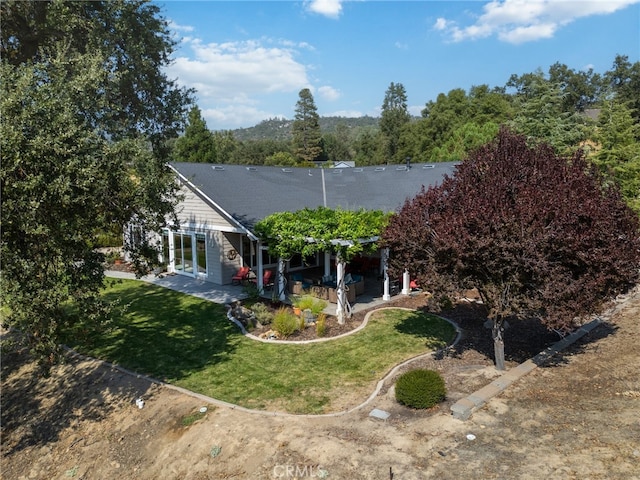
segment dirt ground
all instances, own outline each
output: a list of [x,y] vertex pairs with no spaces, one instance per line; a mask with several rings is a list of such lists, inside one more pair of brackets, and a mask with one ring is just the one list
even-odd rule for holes
[[[215,405],[88,360],[74,358],[54,370],[49,378],[40,378],[26,355],[17,354],[2,355],[2,479],[262,479],[285,478],[379,479],[409,480],[414,479],[640,479],[640,293],[636,289],[605,316],[606,322],[565,351],[508,388],[465,422],[452,418],[449,408],[455,401],[485,385],[498,375],[492,364],[489,333],[477,318],[483,314],[477,305],[464,305],[446,314],[460,324],[464,336],[456,348],[417,363],[442,372],[448,388],[447,401],[431,411],[415,411],[400,406],[394,400],[391,380],[367,406],[346,415],[318,417],[274,416]],[[512,368],[558,337],[534,326],[517,326],[507,331],[507,365]],[[390,413],[388,420],[375,419],[368,414],[375,408]],[[422,300],[415,296],[406,302],[417,307]],[[365,398],[351,398],[348,403],[358,406]],[[136,407],[135,399],[144,398],[144,409]],[[207,413],[196,415],[206,405]]]

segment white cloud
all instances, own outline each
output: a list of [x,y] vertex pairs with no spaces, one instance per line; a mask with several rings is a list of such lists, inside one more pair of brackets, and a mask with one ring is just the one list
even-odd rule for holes
[[560,0],[492,0],[483,6],[483,12],[472,25],[461,27],[455,21],[442,18],[438,18],[433,26],[435,30],[446,32],[453,41],[473,40],[495,36],[505,42],[516,44],[552,37],[558,29],[580,18],[595,15],[606,15],[636,3],[640,0],[580,0],[576,1]]
[[175,31],[190,32],[194,31],[194,27],[193,26],[185,25],[180,25],[175,22],[171,20],[167,23],[170,29]]
[[309,10],[315,13],[326,16],[332,18],[338,18],[342,11],[342,4],[343,0],[310,0],[306,5]]
[[279,92],[292,92],[309,84],[306,66],[295,59],[296,51],[289,47],[265,46],[261,41],[249,41],[203,44],[197,39],[188,43],[193,53],[193,58],[182,56],[177,58],[169,69],[169,75],[176,78],[183,85],[197,89],[200,96],[213,97],[220,101],[233,101],[256,94]]
[[409,107],[407,109],[410,114],[410,115],[420,117],[422,113],[422,110],[426,107],[423,105],[415,105],[411,106],[407,106]]
[[450,22],[445,19],[441,17],[437,19],[435,24],[434,25],[434,29],[441,31],[446,29],[449,26]]
[[[182,42],[181,56],[177,57],[167,70],[168,78],[175,78],[180,85],[195,89],[197,101],[210,128],[215,129],[231,125],[240,126],[254,124],[265,118],[279,115],[279,113],[265,111],[270,108],[265,106],[267,100],[282,94],[286,95],[291,94],[291,105],[295,104],[296,94],[301,88],[310,87],[308,72],[310,67],[300,62],[297,58],[302,50],[308,50],[312,47],[307,44],[296,44],[279,40],[266,39],[221,43],[204,43],[198,39],[189,39]],[[325,87],[325,94],[329,96],[337,94],[335,90]]]
[[361,117],[365,115],[361,111],[355,110],[339,110],[337,111],[331,112],[326,114],[326,116],[342,117],[349,118],[356,118]]
[[205,108],[201,110],[202,115],[206,122],[208,128],[216,130],[223,124],[223,129],[243,128],[247,126],[256,125],[266,118],[284,117],[279,115],[256,108],[249,105],[237,104],[232,104],[216,108]]
[[340,98],[341,95],[339,91],[330,86],[322,86],[317,89],[319,96],[328,101],[334,101]]

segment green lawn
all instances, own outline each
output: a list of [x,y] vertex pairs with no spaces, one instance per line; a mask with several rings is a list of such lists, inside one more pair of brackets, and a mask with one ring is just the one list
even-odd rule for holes
[[72,345],[78,350],[200,393],[250,408],[273,409],[295,413],[323,413],[346,408],[341,399],[346,395],[358,397],[356,404],[365,399],[382,376],[395,365],[408,358],[445,345],[455,337],[454,328],[447,322],[434,316],[397,309],[380,311],[372,315],[366,328],[356,334],[334,341],[305,345],[291,345],[258,342],[244,337],[235,326],[227,320],[225,307],[163,288],[136,281],[119,281],[112,284],[104,294],[109,300],[119,300],[122,308],[114,320],[114,328],[106,334],[94,337],[91,346]]

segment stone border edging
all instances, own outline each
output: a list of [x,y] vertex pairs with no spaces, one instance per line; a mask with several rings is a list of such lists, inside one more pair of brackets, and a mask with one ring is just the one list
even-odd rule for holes
[[450,408],[454,417],[461,420],[467,420],[471,414],[483,406],[491,399],[499,394],[512,384],[536,368],[542,365],[553,356],[575,342],[598,326],[602,324],[601,318],[596,318],[560,340],[556,343],[547,348],[532,358],[512,368],[495,380],[470,395],[459,400],[453,405]]
[[610,318],[628,301],[640,293],[640,286],[637,285],[624,294],[619,295],[613,301],[613,306],[602,314],[552,345],[532,358],[513,368],[494,381],[470,395],[459,400],[450,408],[454,417],[463,420],[467,420],[471,414],[483,406],[491,399],[503,391],[510,385],[538,367],[542,365],[554,355],[575,342],[583,336],[602,324]]
[[[455,328],[456,336],[452,343],[441,349],[424,353],[408,359],[392,368],[378,381],[374,390],[367,399],[360,404],[344,411],[321,414],[294,414],[285,412],[257,410],[251,409],[203,395],[172,384],[167,383],[149,376],[132,371],[113,363],[81,354],[67,346],[62,345],[69,355],[78,358],[95,362],[133,377],[145,380],[149,382],[201,400],[209,404],[225,407],[246,413],[276,417],[318,418],[337,417],[352,413],[364,407],[375,399],[379,394],[386,381],[394,375],[401,368],[412,362],[455,346],[461,338],[461,332],[458,326],[452,320],[442,317],[438,317],[448,322]],[[394,309],[413,311],[414,309],[399,307],[384,307],[367,312],[362,323],[358,328],[339,336],[322,339],[323,341],[336,339],[340,337],[354,333],[366,325],[370,316],[374,313],[381,310]],[[242,331],[246,332],[240,322],[228,315],[229,319],[240,327]],[[266,340],[252,336],[261,341]],[[316,341],[308,339],[307,343]],[[289,343],[304,343],[301,341]],[[267,343],[276,343],[271,340]]]

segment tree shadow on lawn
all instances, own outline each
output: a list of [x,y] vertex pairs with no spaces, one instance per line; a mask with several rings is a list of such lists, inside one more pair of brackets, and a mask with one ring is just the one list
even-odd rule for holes
[[188,296],[165,288],[145,284],[135,289],[108,293],[104,297],[109,301],[119,300],[114,317],[114,329],[104,335],[95,337],[88,353],[131,370],[165,381],[175,381],[197,372],[210,365],[226,361],[233,353],[242,337],[241,333],[226,317],[226,308],[222,305]]
[[57,441],[64,430],[82,421],[100,421],[116,408],[118,399],[125,399],[133,404],[136,398],[148,395],[151,383],[147,380],[128,375],[96,362],[84,362],[77,358],[69,358],[66,364],[52,367],[50,376],[44,378],[41,371],[26,350],[3,351],[2,362],[2,407],[0,420],[2,425],[2,456],[11,455],[33,446],[41,446]]
[[434,318],[432,320],[433,315],[420,310],[416,310],[409,314],[403,316],[402,320],[395,326],[395,330],[402,334],[411,335],[425,340],[425,346],[428,348],[442,348],[438,343],[439,339],[451,342],[455,337],[455,332],[448,322],[443,325],[442,320]]
[[[453,309],[442,311],[437,314],[452,321],[457,324],[461,331],[461,337],[458,343],[445,351],[438,352],[437,357],[442,358],[446,356],[460,357],[466,350],[473,350],[494,361],[494,346],[491,329],[484,326],[487,319],[487,313],[485,307],[481,304],[470,302],[457,304]],[[505,358],[506,362],[521,363],[533,357],[562,339],[558,334],[549,330],[537,319],[525,319],[510,322],[510,326],[504,331],[504,340]]]

